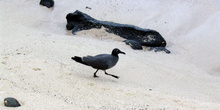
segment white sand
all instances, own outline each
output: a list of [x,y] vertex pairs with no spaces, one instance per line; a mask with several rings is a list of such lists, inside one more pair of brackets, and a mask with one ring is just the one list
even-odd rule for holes
[[[0,110],[12,110],[3,106],[4,97],[16,97],[22,105],[18,110],[87,110],[136,110],[140,109],[153,110],[219,110],[220,106],[220,33],[220,0],[113,0],[55,0],[55,6],[53,10],[39,5],[39,0],[0,0],[0,48],[1,52],[0,75]],[[140,27],[154,29],[161,33],[168,43],[167,48],[173,53],[169,54],[150,52],[146,50],[142,51],[135,51],[123,43],[119,37],[102,31],[96,30],[83,31],[73,35],[65,29],[66,21],[65,16],[77,9],[84,12],[99,20],[104,20],[136,25]],[[98,72],[99,78],[93,78],[94,69],[74,62],[70,58],[75,55],[81,56],[88,55],[95,55],[101,53],[110,53],[114,47],[116,47],[126,52],[126,55],[120,55],[120,59],[116,67],[112,68],[107,72],[120,76],[119,80],[105,75],[102,71]],[[91,7],[91,10],[85,9],[86,6]]]

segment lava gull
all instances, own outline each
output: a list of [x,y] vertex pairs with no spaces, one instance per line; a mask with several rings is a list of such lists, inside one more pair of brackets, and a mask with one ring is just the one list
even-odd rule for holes
[[103,70],[107,76],[108,75],[109,75],[115,78],[120,78],[117,76],[113,75],[106,72],[106,70],[111,68],[115,66],[117,63],[119,59],[118,54],[125,54],[125,53],[116,48],[114,49],[113,49],[111,54],[101,54],[94,56],[90,56],[80,57],[76,56],[72,57],[73,61],[74,59],[75,61],[85,65],[93,67],[95,69],[97,69],[95,72],[93,77],[99,77],[95,74],[99,71],[98,70]]

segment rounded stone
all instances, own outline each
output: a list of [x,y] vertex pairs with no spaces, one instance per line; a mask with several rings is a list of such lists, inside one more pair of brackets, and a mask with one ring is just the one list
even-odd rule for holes
[[20,107],[21,106],[19,102],[14,98],[10,97],[8,97],[4,99],[4,105],[7,107]]

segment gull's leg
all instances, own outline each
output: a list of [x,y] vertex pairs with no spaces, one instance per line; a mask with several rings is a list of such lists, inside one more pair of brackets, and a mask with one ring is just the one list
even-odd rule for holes
[[97,69],[96,72],[95,72],[93,77],[95,78],[98,77],[96,74],[97,73],[99,69]]
[[110,74],[108,74],[104,69],[105,74],[108,75],[112,76],[113,77],[118,79],[120,77]]

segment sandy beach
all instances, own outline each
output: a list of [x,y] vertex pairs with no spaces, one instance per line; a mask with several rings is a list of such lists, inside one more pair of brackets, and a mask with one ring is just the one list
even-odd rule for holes
[[[21,107],[15,108],[19,110],[219,110],[220,106],[220,22],[220,13],[219,0],[150,0],[59,0],[55,0],[55,4],[54,8],[49,8],[39,5],[40,0],[0,0],[0,96],[0,110],[14,110],[14,108],[5,107],[3,103],[4,98],[9,97],[14,97],[21,103]],[[124,43],[122,38],[113,34],[109,34],[102,29],[94,29],[77,32],[76,36],[66,29],[66,15],[75,11],[79,10],[99,20],[110,21],[123,24],[131,24],[142,28],[158,30],[167,42],[167,49],[171,51],[171,54],[149,51],[145,48],[144,50],[134,50]],[[118,48],[126,53],[126,55],[119,55],[119,61],[117,65],[111,69],[107,70],[111,74],[117,75],[121,78],[117,79],[105,75],[103,71],[99,71],[97,74],[100,78],[93,78],[94,69],[90,67],[77,63],[70,58],[76,56],[96,55],[103,53],[110,54],[113,48]],[[90,7],[91,9],[85,8]]]

